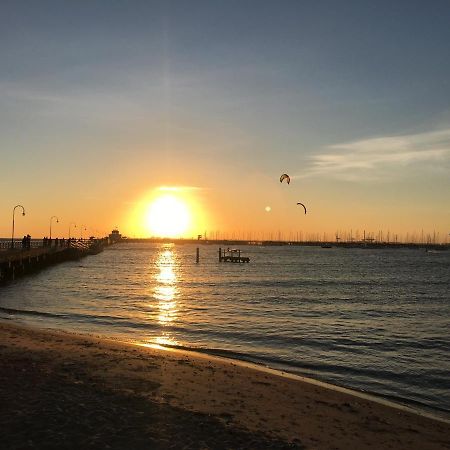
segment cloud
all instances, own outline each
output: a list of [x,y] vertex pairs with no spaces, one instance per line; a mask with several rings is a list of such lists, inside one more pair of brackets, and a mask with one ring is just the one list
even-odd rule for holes
[[84,87],[80,85],[60,86],[48,86],[29,83],[0,82],[0,96],[4,102],[20,106],[27,112],[36,116],[55,117],[69,117],[73,119],[84,119],[105,121],[122,122],[126,120],[148,120],[148,112],[141,100],[142,96],[136,90],[125,92],[112,86],[108,91],[108,86],[102,86]]
[[420,165],[437,169],[450,160],[450,128],[441,130],[408,135],[379,137],[332,145],[328,147],[328,152],[313,156],[306,175],[302,175],[302,177],[325,175],[331,176],[349,181],[355,181],[363,179],[381,179],[394,170],[407,166]]
[[173,192],[180,191],[198,191],[205,190],[205,188],[204,187],[192,186],[162,186],[158,188],[161,191],[175,191]]

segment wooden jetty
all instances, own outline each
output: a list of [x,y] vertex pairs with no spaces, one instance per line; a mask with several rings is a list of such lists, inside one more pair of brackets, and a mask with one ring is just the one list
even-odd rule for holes
[[66,240],[64,246],[58,245],[50,246],[34,247],[23,249],[11,249],[0,252],[0,284],[4,283],[62,262],[76,260],[88,255],[92,255],[101,252],[108,241],[101,239],[93,239],[89,240]]
[[219,262],[245,263],[249,263],[250,262],[250,258],[241,256],[241,250],[239,249],[226,249],[219,248]]

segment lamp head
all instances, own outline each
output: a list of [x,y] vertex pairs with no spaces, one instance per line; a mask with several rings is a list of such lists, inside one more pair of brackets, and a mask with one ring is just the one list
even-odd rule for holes
[[23,216],[25,216],[25,212],[23,210],[22,215]]

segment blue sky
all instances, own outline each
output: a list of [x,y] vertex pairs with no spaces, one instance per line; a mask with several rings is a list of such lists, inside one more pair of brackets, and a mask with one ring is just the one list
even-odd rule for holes
[[[288,199],[306,198],[310,204],[319,206],[315,221],[303,226],[313,229],[330,222],[335,227],[385,227],[439,229],[443,235],[449,227],[448,196],[450,189],[450,4],[446,2],[369,2],[243,1],[130,1],[22,1],[3,2],[0,23],[0,147],[4,164],[12,168],[2,175],[0,201],[4,214],[0,213],[0,232],[7,233],[10,202],[71,201],[74,215],[91,214],[99,198],[114,197],[124,203],[159,184],[195,185],[205,190],[205,204],[221,202],[224,217],[236,207],[244,215],[243,189],[257,201],[258,212],[268,203],[280,200],[271,196],[271,180],[288,171],[301,189]],[[364,215],[339,219],[333,205],[343,197]],[[112,214],[103,214],[100,221],[104,227],[123,220],[120,210],[108,207]],[[233,228],[216,210],[212,215],[215,228]],[[223,174],[244,179],[240,188],[226,186]],[[263,228],[283,228],[274,216]],[[417,212],[417,204],[426,204],[426,221]],[[43,216],[53,209],[45,202]],[[14,196],[4,191],[14,184]],[[98,165],[105,169],[99,178]],[[368,209],[367,198],[376,210]],[[34,177],[32,186],[26,174]],[[249,219],[250,228],[258,227]]]

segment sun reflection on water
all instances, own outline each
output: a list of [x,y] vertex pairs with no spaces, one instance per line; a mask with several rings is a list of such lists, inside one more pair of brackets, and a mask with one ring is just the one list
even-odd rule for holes
[[[163,246],[157,258],[156,265],[159,271],[155,276],[156,284],[154,290],[154,297],[158,302],[158,314],[157,319],[159,324],[163,327],[167,326],[174,322],[178,315],[178,305],[176,300],[178,295],[177,282],[177,266],[174,252],[170,246]],[[177,344],[168,330],[163,330],[161,335],[155,339],[156,343],[162,345],[173,345]]]

